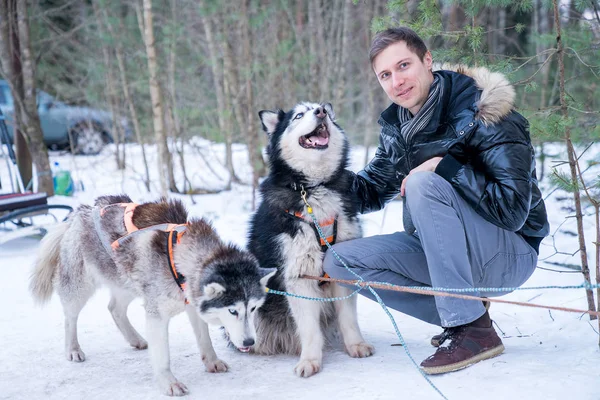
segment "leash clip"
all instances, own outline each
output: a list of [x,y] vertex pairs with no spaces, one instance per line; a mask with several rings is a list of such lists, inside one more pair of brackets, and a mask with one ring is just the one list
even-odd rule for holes
[[310,214],[312,214],[313,210],[306,198],[307,194],[307,193],[305,190],[303,185],[301,185],[301,192],[300,192],[302,199],[307,207],[307,212]]

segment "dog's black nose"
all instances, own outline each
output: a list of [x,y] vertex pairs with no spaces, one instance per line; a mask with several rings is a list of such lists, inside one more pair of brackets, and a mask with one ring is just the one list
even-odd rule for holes
[[317,107],[319,108],[315,109],[315,114],[317,118],[326,118],[324,117],[328,114],[327,113],[324,107]]
[[250,347],[254,345],[255,341],[254,339],[250,338],[246,339],[244,339],[243,344],[244,347]]

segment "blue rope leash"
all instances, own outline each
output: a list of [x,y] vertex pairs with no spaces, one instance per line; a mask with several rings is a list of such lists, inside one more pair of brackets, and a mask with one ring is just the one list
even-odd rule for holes
[[298,295],[286,292],[278,291],[267,288],[267,292],[310,300],[323,302],[340,300],[349,298],[356,295],[359,291],[366,287],[370,291],[389,318],[400,341],[401,346],[403,347],[409,359],[428,383],[443,399],[448,400],[446,396],[438,389],[419,366],[414,358],[411,354],[393,316],[392,315],[385,304],[375,290],[367,284],[363,286],[359,285],[365,281],[360,275],[350,269],[346,263],[341,258],[333,249],[331,245],[327,240],[320,227],[313,213],[313,209],[306,200],[306,192],[302,186],[301,195],[303,200],[307,207],[308,213],[313,221],[320,236],[336,258],[343,266],[357,278],[356,284],[358,289],[346,296],[335,298],[318,298]]
[[336,259],[350,272],[357,277],[358,281],[355,285],[359,285],[359,289],[352,293],[351,295],[357,294],[361,289],[365,287],[370,291],[389,318],[394,328],[396,334],[399,339],[401,346],[402,346],[411,362],[429,384],[443,399],[448,400],[446,396],[437,387],[419,366],[410,352],[406,343],[400,331],[394,318],[385,304],[376,291],[370,286],[368,284],[364,286],[360,286],[360,282],[364,282],[364,278],[357,273],[351,270],[345,262],[341,258],[326,239],[312,211],[312,207],[307,203],[304,196],[302,197],[307,205],[307,210],[314,223],[319,234]]
[[305,296],[288,292],[281,291],[273,289],[266,288],[266,292],[281,295],[308,300],[323,302],[331,302],[343,300],[353,297],[355,295],[363,289],[363,287],[359,288],[350,294],[346,296],[340,297],[335,297],[321,298]]
[[[369,283],[392,287],[401,287],[413,290],[423,290],[439,292],[459,293],[478,292],[511,292],[519,290],[537,290],[560,289],[584,289],[591,290],[600,288],[600,284],[592,284],[584,281],[582,284],[561,286],[556,285],[525,287],[510,287],[500,288],[496,287],[468,288],[450,288],[440,287],[418,286],[402,286],[393,284],[386,282],[378,282],[374,281]],[[335,253],[335,252],[332,248],[332,252]]]

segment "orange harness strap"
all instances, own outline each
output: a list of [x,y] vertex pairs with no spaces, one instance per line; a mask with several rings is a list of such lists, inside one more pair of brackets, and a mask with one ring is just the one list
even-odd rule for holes
[[138,229],[133,223],[132,216],[133,218],[133,213],[138,204],[133,203],[130,203],[128,204],[123,204],[121,205],[125,206],[124,216],[124,220],[127,231],[129,233],[133,232],[138,230]]
[[[326,238],[327,243],[331,245],[336,244],[337,232],[337,217],[333,217],[326,220],[320,221],[318,223],[323,233]],[[316,237],[319,242],[322,251],[325,252],[328,247],[325,241],[319,234],[319,233],[311,219],[305,216],[301,211],[297,211],[293,212],[286,209],[286,214],[293,216],[298,219],[311,225],[315,233]]]
[[[327,243],[331,245],[336,244],[337,232],[337,218],[335,217],[322,221],[318,222],[322,232],[326,238],[327,242],[321,237],[317,229],[312,220],[307,217],[300,211],[293,212],[286,209],[287,214],[309,224],[313,229],[321,247],[321,251],[325,252],[328,248]],[[321,286],[325,285],[328,282],[322,281],[317,284]],[[323,277],[329,277],[325,272]]]
[[[174,245],[180,243],[182,235],[185,233],[185,230],[178,232],[174,229],[168,230],[167,244],[168,254],[168,258],[170,270],[175,281],[178,285],[182,292],[185,292],[186,282],[185,276],[177,271],[174,259]],[[185,297],[185,303],[189,305],[189,301]],[[178,226],[176,225],[174,228]]]
[[[187,224],[170,224],[168,223],[155,225],[140,229],[133,224],[133,213],[138,204],[134,203],[116,203],[103,207],[100,211],[100,216],[104,215],[108,207],[119,206],[125,208],[124,215],[124,224],[128,233],[111,243],[111,249],[116,250],[125,241],[129,238],[144,231],[153,230],[161,230],[168,233],[167,238],[168,260],[170,270],[175,281],[183,293],[184,292],[186,279],[184,275],[178,272],[174,260],[174,245],[181,243],[181,238],[187,229]],[[185,303],[189,305],[189,301],[185,297]]]

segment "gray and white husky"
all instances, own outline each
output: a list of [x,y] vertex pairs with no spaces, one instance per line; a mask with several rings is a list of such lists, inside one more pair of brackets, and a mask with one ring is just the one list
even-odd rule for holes
[[[151,362],[154,373],[162,392],[168,395],[185,395],[189,390],[171,373],[168,338],[168,326],[170,318],[185,310],[193,328],[203,362],[208,372],[226,372],[229,366],[217,357],[211,342],[207,323],[224,326],[232,342],[244,350],[255,343],[254,313],[265,301],[265,284],[276,271],[259,268],[256,260],[252,255],[233,246],[224,244],[208,222],[202,219],[194,219],[188,222],[187,213],[181,202],[164,200],[136,205],[126,196],[104,196],[97,199],[94,207],[81,205],[67,221],[46,236],[42,241],[30,285],[33,296],[40,303],[47,301],[55,289],[62,301],[65,317],[65,351],[68,360],[78,362],[86,360],[77,339],[77,321],[80,311],[98,287],[103,284],[110,288],[111,298],[108,307],[117,326],[129,344],[136,349],[149,348]],[[138,296],[144,298],[148,344],[131,324],[127,316],[127,308],[131,301]]]
[[[278,272],[268,283],[269,288],[310,297],[335,297],[348,295],[352,290],[335,284],[319,285],[318,281],[303,279],[302,275],[323,276],[323,259],[326,243],[321,240],[307,208],[309,204],[328,242],[339,242],[360,237],[361,231],[358,219],[358,206],[350,195],[352,176],[346,169],[348,161],[348,142],[343,130],[334,122],[335,118],[331,104],[301,103],[289,111],[263,111],[259,113],[263,127],[269,138],[268,153],[271,173],[260,186],[262,201],[251,221],[248,247],[263,267],[278,267]],[[335,337],[335,326],[339,327],[347,353],[353,357],[368,357],[374,352],[373,346],[364,341],[357,322],[356,296],[332,303],[268,294],[265,303],[256,316],[257,342],[251,351],[261,354],[292,353],[300,355],[300,360],[294,369],[297,376],[308,377],[320,371],[325,338]],[[301,198],[305,194],[306,202]]]

